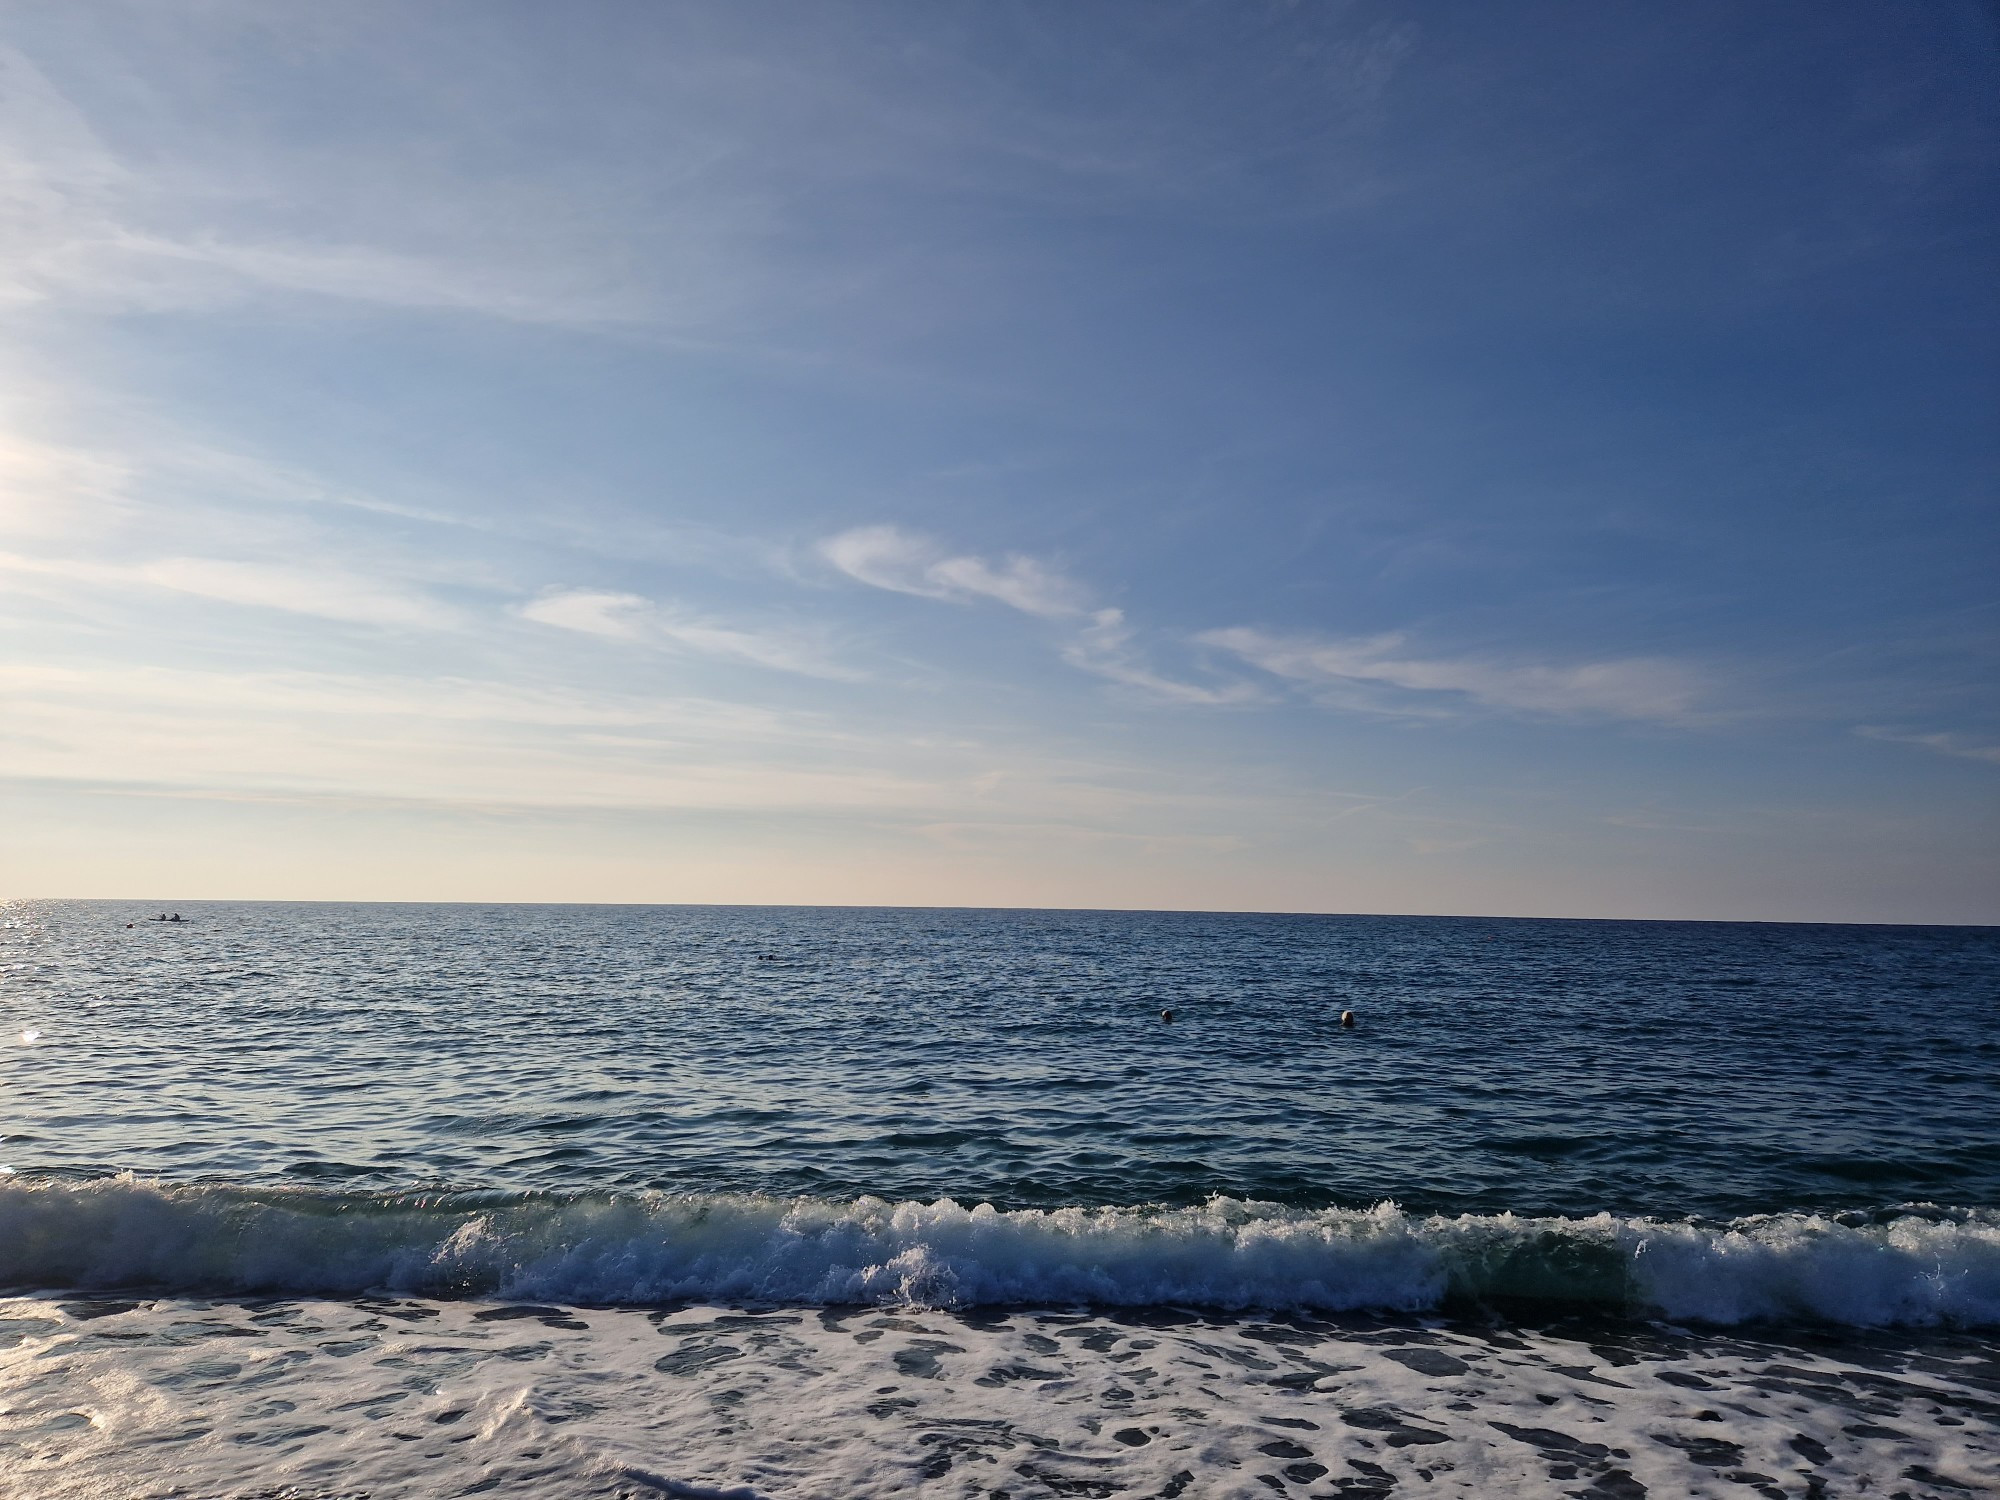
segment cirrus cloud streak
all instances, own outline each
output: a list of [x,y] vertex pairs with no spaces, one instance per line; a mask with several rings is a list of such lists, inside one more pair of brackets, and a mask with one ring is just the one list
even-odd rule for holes
[[996,562],[971,555],[952,555],[928,540],[886,524],[851,529],[821,542],[819,552],[841,572],[858,581],[888,591],[962,603],[989,598],[1026,614],[1049,619],[1071,618],[1086,612],[1084,591],[1058,571],[1031,557],[1013,553]]
[[1559,665],[1511,663],[1476,657],[1419,656],[1405,649],[1404,636],[1395,633],[1355,639],[1276,634],[1245,626],[1200,633],[1196,642],[1229,653],[1271,675],[1334,695],[1333,701],[1342,707],[1377,708],[1384,712],[1434,711],[1437,700],[1465,699],[1491,709],[1558,717],[1605,717],[1675,724],[1695,719],[1703,693],[1702,679],[1684,664],[1662,658],[1635,657]]
[[708,656],[738,660],[774,670],[839,681],[857,681],[862,674],[833,660],[822,641],[794,632],[749,630],[703,618],[635,594],[586,588],[548,590],[518,609],[519,616],[532,622],[582,634],[664,650],[682,650]]

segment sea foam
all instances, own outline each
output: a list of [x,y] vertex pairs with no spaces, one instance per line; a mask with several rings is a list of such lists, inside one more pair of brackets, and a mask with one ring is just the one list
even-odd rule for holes
[[1307,1210],[1219,1197],[1200,1207],[1114,1207],[1003,1211],[953,1202],[826,1201],[738,1195],[374,1194],[155,1183],[126,1177],[83,1182],[15,1181],[0,1186],[0,1282],[11,1286],[337,1295],[372,1291],[635,1306],[712,1302],[955,1307],[1030,1304],[1419,1312],[1478,1302],[1538,1302],[1722,1324],[1801,1320],[1853,1325],[2000,1326],[2000,1212],[1914,1208],[1886,1216],[1767,1215],[1716,1223],[1631,1217],[1418,1216],[1395,1207]]

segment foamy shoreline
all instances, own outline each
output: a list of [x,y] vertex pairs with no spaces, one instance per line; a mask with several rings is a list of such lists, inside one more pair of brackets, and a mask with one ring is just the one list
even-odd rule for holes
[[0,1490],[9,1500],[285,1496],[290,1500],[481,1493],[553,1500],[663,1495],[818,1500],[897,1494],[1263,1497],[1273,1494],[1584,1495],[1612,1500],[1742,1492],[1801,1497],[1873,1492],[1943,1497],[2000,1484],[2000,1366],[1987,1339],[1949,1332],[1726,1334],[1579,1317],[1533,1326],[1410,1318],[1233,1317],[1161,1310],[961,1312],[699,1306],[656,1311],[390,1298],[319,1300],[107,1299],[54,1294],[0,1300]]

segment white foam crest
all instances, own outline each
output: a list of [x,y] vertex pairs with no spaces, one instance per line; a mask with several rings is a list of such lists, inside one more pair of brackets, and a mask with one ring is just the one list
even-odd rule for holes
[[1808,1319],[1858,1325],[2000,1326],[2000,1213],[1960,1209],[1854,1225],[1815,1215],[1773,1215],[1716,1225],[1637,1218],[1421,1217],[1392,1206],[1311,1211],[1219,1198],[1203,1206],[999,1211],[987,1205],[714,1196],[377,1195],[162,1184],[122,1178],[80,1183],[0,1182],[0,1283],[19,1286],[341,1294],[373,1290],[622,1305],[707,1301],[825,1305],[1171,1305],[1229,1309],[1429,1311],[1454,1298],[1582,1303],[1716,1323]]
[[2000,1217],[1988,1212],[1949,1222],[1906,1214],[1885,1224],[1851,1227],[1817,1215],[1772,1215],[1743,1220],[1722,1229],[1670,1223],[1646,1223],[1642,1232],[1621,1226],[1620,1240],[1630,1251],[1641,1299],[1675,1317],[1723,1324],[1807,1319],[1862,1326],[1953,1324],[1984,1327],[2000,1325]]

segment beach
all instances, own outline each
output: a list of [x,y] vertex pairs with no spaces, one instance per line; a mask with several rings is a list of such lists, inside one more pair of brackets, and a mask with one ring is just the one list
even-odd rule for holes
[[1996,1056],[1981,1023],[2000,945],[1983,931],[1128,914],[205,905],[172,926],[115,903],[18,903],[4,913],[8,1108],[0,1205],[0,1494],[84,1500],[516,1496],[1573,1495],[1959,1496],[2000,1487],[2000,1214],[1994,1211]]

